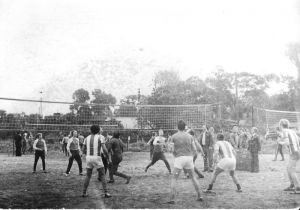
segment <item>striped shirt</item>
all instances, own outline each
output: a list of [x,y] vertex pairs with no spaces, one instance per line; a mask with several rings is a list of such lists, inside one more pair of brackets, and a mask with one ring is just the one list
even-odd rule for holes
[[295,131],[290,129],[283,129],[282,134],[282,140],[284,143],[284,144],[289,146],[289,150],[290,154],[294,154],[298,152],[300,152],[300,144],[299,139]]
[[235,158],[233,151],[233,148],[231,144],[229,142],[225,141],[220,141],[216,142],[216,143],[214,147],[214,153],[216,154],[220,154],[218,155],[222,158],[220,159],[227,158],[232,158],[236,159]]
[[86,146],[86,156],[101,156],[101,150],[102,144],[106,143],[105,142],[105,138],[101,135],[97,134],[98,135],[89,135],[85,140],[83,144]]

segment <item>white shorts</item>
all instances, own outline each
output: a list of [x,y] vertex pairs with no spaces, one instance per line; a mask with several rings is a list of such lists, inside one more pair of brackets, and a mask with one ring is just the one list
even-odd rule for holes
[[99,156],[86,156],[86,158],[87,168],[90,169],[96,168],[96,169],[104,167],[103,165],[102,158]]
[[236,166],[236,159],[232,158],[225,158],[221,159],[217,164],[217,168],[218,167],[225,171],[231,171],[235,170]]
[[179,156],[181,157],[176,157],[174,161],[174,168],[181,169],[192,169],[194,168],[193,157],[191,156]]

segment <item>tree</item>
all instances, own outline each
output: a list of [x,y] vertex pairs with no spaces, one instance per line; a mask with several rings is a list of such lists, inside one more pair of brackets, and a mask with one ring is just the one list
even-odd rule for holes
[[288,56],[291,61],[296,67],[298,71],[298,82],[300,82],[300,43],[289,43],[287,47],[286,55]]
[[77,90],[72,94],[73,101],[74,99],[74,104],[70,105],[70,109],[73,111],[74,111],[78,112],[80,108],[83,104],[87,104],[90,99],[89,94],[90,93],[86,90],[82,88]]
[[92,94],[94,97],[95,98],[91,101],[93,105],[92,108],[93,113],[97,115],[108,115],[110,111],[108,104],[114,104],[116,103],[116,99],[113,95],[105,93],[105,92],[99,89],[95,89],[92,93]]
[[88,119],[92,116],[92,111],[88,102],[90,100],[89,93],[88,91],[82,88],[77,90],[73,93],[72,97],[74,101],[74,104],[70,105],[70,110],[71,108],[72,113],[76,112],[77,116],[77,119],[82,122],[86,121]]
[[294,105],[297,111],[300,111],[300,43],[289,43],[287,49],[286,54],[292,62],[296,67],[298,72],[298,79],[296,85],[294,99]]

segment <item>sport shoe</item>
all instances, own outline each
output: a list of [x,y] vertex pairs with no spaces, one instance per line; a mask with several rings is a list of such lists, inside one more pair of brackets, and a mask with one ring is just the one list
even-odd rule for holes
[[65,176],[69,176],[69,173],[64,173]]
[[45,170],[43,170],[43,173],[49,173]]
[[204,176],[202,174],[197,177],[199,178],[204,178]]
[[197,198],[197,202],[198,201],[202,202],[203,200],[203,198],[201,196]]
[[284,191],[294,191],[295,189],[296,188],[290,186],[286,188],[285,187]]
[[128,185],[131,179],[131,177],[127,177],[126,185],[127,183]]
[[81,176],[83,176],[84,175],[82,171],[81,173],[78,174]]
[[34,173],[36,173],[36,171],[31,172]]
[[114,180],[109,180],[108,183],[114,183]]
[[176,201],[172,200],[167,203],[169,204],[175,204],[175,202]]
[[83,193],[82,196],[83,197],[88,197],[88,194],[87,193]]
[[300,191],[300,187],[296,187],[295,189],[294,187],[294,191]]
[[108,198],[112,197],[109,193],[105,193],[104,196],[104,198]]
[[241,189],[237,189],[236,192],[242,192],[242,190]]

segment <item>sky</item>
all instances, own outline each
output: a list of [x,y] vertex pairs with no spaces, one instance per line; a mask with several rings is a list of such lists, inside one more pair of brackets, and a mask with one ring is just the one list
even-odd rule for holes
[[[142,83],[128,82],[110,89],[106,86],[99,86],[120,99],[138,88],[146,95],[151,91],[151,78],[158,69],[165,68],[171,68],[179,71],[181,77],[185,79],[194,75],[204,78],[217,68],[221,67],[230,72],[248,71],[257,74],[273,73],[297,76],[296,68],[289,60],[285,54],[287,43],[299,41],[300,33],[299,0],[181,0],[153,0],[149,1],[141,0],[111,1],[91,0],[0,0],[0,97],[40,99],[39,90],[51,92],[56,80],[70,78],[73,74],[80,78],[82,67],[87,63],[104,60],[111,62],[123,62],[129,60],[137,65],[133,68],[138,69],[139,81],[142,77]],[[52,94],[44,95],[45,100],[55,100],[72,101],[71,96]],[[54,91],[62,91],[66,89],[78,88],[84,81],[76,82],[76,86],[71,81]],[[12,111],[20,111],[12,108],[11,103],[0,101],[0,108]],[[274,86],[269,90],[272,94],[280,91],[283,87]],[[109,76],[106,84],[112,84],[115,80]],[[117,75],[121,74],[122,68],[118,68]],[[101,68],[99,74],[101,79]]]

